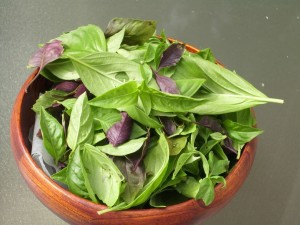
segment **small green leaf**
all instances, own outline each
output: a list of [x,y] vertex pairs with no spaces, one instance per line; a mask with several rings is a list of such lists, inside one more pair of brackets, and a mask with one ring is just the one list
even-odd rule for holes
[[67,97],[69,93],[63,91],[57,90],[49,90],[51,91],[47,91],[38,98],[32,108],[36,113],[40,113],[42,107],[46,109],[50,107],[55,103],[61,101],[62,101]]
[[136,82],[134,81],[130,81],[122,85],[112,89],[99,96],[98,96],[90,101],[89,102],[90,105],[97,106],[103,108],[113,108],[124,107],[136,104],[138,100],[138,94],[139,94],[138,90],[138,86]]
[[64,168],[56,173],[52,175],[51,174],[51,178],[66,185],[68,185],[67,182],[67,167]]
[[225,120],[223,123],[224,126],[227,131],[229,137],[238,142],[242,144],[246,143],[250,141],[257,136],[262,133],[263,133],[263,131],[257,128],[237,123],[230,120]]
[[61,124],[50,114],[43,108],[41,108],[41,112],[40,125],[43,137],[43,143],[45,147],[48,152],[54,159],[56,164],[57,164],[59,160],[63,157],[66,151],[67,147],[66,141],[65,138],[64,130]]
[[188,136],[181,136],[177,137],[170,138],[166,139],[168,140],[170,152],[170,155],[177,155],[183,150],[186,145]]
[[206,206],[210,204],[211,204],[214,199],[214,187],[213,183],[210,178],[204,178],[199,181],[200,187],[199,185],[199,190],[196,196],[196,199],[202,199]]
[[120,196],[122,187],[124,181],[124,177],[120,171],[110,158],[108,158],[105,154],[98,150],[94,147],[90,145],[86,144],[82,152],[81,156],[83,165],[86,170],[87,174],[87,178],[90,184],[92,189],[100,200],[102,200],[105,204],[109,206],[113,206],[118,200]]
[[117,52],[119,49],[123,40],[125,32],[125,29],[124,28],[122,29],[118,32],[111,36],[107,39],[107,50],[110,52]]
[[93,141],[93,134],[94,130],[93,125],[93,115],[89,105],[88,104],[88,100],[86,94],[87,93],[84,93],[77,99],[72,109],[68,129],[67,142],[69,146],[72,150],[74,150],[78,147],[82,147],[86,143],[92,143]]
[[130,140],[122,144],[115,147],[114,146],[110,144],[102,146],[96,146],[96,150],[97,149],[109,155],[116,156],[124,156],[133,153],[137,151],[142,147],[144,142],[147,139],[145,138],[140,138],[136,139]]

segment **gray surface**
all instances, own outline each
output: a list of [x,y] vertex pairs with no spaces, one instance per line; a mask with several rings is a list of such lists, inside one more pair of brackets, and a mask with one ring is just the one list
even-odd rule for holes
[[38,43],[43,43],[65,31],[74,29],[78,26],[93,23],[104,27],[112,17],[131,17],[157,20],[159,25],[158,30],[165,28],[168,35],[201,48],[210,47],[218,58],[229,68],[235,70],[268,95],[286,100],[284,105],[267,105],[258,107],[256,111],[259,125],[265,132],[259,139],[258,151],[252,171],[245,184],[233,201],[217,215],[209,219],[205,224],[232,224],[251,225],[255,224],[282,225],[300,225],[300,156],[299,147],[300,121],[299,117],[300,77],[300,1],[274,1],[224,1],[120,1],[68,1],[0,0],[0,88],[1,92],[0,101],[1,144],[0,163],[0,224],[5,225],[17,224],[36,225],[59,225],[66,224],[47,209],[34,197],[19,174],[11,152],[9,137],[9,123],[12,105],[20,87],[30,72],[26,68],[27,60],[36,49]]

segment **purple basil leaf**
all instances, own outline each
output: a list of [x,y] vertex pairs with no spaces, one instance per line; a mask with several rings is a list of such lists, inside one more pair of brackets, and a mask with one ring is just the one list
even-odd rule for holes
[[176,129],[176,125],[174,121],[170,118],[168,117],[160,117],[160,121],[161,121],[164,127],[165,128],[163,128],[167,135],[169,136],[175,133]]
[[184,44],[176,43],[171,45],[163,52],[158,69],[159,70],[162,68],[176,65],[179,61],[180,60],[185,48],[185,46]]
[[24,91],[27,92],[28,87],[36,80],[40,73],[43,68],[49,63],[54,61],[59,58],[62,54],[64,50],[62,44],[62,42],[58,40],[55,40],[50,43],[47,43],[34,54],[30,59],[28,63],[29,67],[37,67],[39,68],[35,76],[27,86]]
[[159,75],[157,71],[154,71],[152,68],[152,70],[155,75],[156,82],[162,92],[173,94],[179,94],[179,90],[177,86],[175,81],[172,79],[168,77]]
[[208,128],[214,132],[219,132],[223,134],[225,134],[225,130],[221,125],[218,120],[215,119],[211,117],[207,116],[203,116],[200,120],[201,121],[197,122],[198,124],[207,128]]
[[77,98],[83,93],[87,91],[87,90],[84,84],[80,84],[76,89],[75,92],[74,97]]
[[62,42],[58,40],[55,40],[50,43],[47,43],[34,54],[29,61],[29,63],[28,63],[30,67],[39,67],[39,73],[48,63],[52,62],[57,59],[62,55],[64,48],[63,50]]
[[230,139],[232,138],[226,137],[228,138],[224,139],[223,144],[224,142],[224,148],[230,152],[236,154],[237,154],[237,150],[235,149],[234,149],[232,140]]
[[116,123],[107,131],[106,136],[108,139],[110,144],[114,145],[112,146],[117,146],[125,142],[129,139],[132,129],[133,122],[126,112],[121,112],[121,117],[122,115],[121,121],[120,121]]
[[65,81],[60,83],[56,85],[55,85],[53,89],[59,90],[67,92],[72,92],[80,85],[76,82],[72,81]]

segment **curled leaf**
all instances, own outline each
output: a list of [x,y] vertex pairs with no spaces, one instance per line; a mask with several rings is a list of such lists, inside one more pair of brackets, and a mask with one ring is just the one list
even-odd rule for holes
[[59,90],[67,92],[72,92],[77,88],[79,84],[77,82],[71,81],[65,81],[60,83],[56,85],[55,85],[53,89]]
[[29,85],[30,86],[36,79],[43,68],[49,63],[54,61],[59,58],[62,54],[64,50],[62,44],[62,42],[58,40],[55,40],[50,43],[47,43],[43,45],[43,47],[38,50],[30,59],[28,63],[28,66],[33,68],[37,68],[38,67],[39,69],[36,76],[35,77],[28,85],[26,89],[26,92]]
[[109,141],[109,143],[113,145],[113,146],[117,146],[127,141],[129,138],[131,134],[133,123],[132,119],[129,116],[126,112],[121,112],[121,121],[120,121],[116,123],[107,131],[106,135]]
[[74,97],[77,98],[82,94],[83,94],[83,93],[88,91],[84,84],[80,84],[80,86],[79,84],[75,91]]
[[179,61],[180,60],[185,48],[185,44],[175,43],[171,45],[163,52],[158,69],[159,70],[162,68],[176,65]]

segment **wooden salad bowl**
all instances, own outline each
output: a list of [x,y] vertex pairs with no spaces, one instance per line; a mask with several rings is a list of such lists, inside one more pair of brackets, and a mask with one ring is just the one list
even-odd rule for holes
[[[255,156],[257,139],[247,143],[239,160],[234,166],[226,178],[227,185],[225,189],[221,183],[215,187],[215,199],[209,206],[205,206],[202,200],[189,200],[179,204],[157,209],[133,209],[106,213],[98,216],[97,211],[105,209],[106,205],[96,204],[90,201],[77,196],[66,190],[54,182],[51,178],[47,176],[35,162],[31,156],[31,145],[28,138],[30,128],[34,123],[35,115],[31,108],[38,97],[40,91],[45,90],[49,84],[43,77],[39,77],[29,88],[26,94],[25,90],[26,88],[37,72],[36,70],[28,78],[21,89],[17,97],[13,108],[11,120],[11,143],[14,156],[20,172],[31,190],[42,203],[58,216],[70,224],[97,225],[139,225],[150,224],[163,225],[200,224],[210,216],[214,214],[222,208],[233,198],[244,182],[249,173]],[[199,50],[191,46],[187,45],[187,51],[196,52]]]

